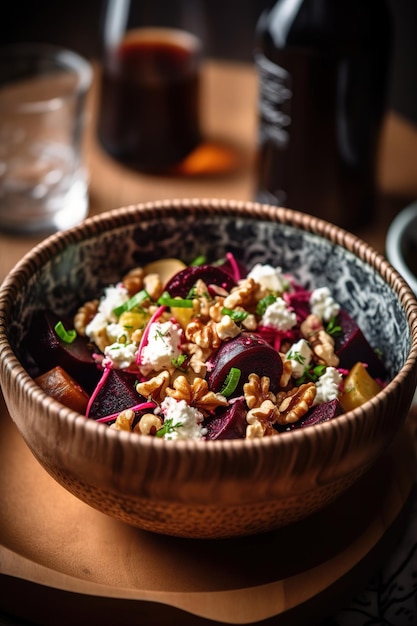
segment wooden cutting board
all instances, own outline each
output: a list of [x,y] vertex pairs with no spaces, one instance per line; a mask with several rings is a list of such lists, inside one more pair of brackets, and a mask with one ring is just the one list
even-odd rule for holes
[[321,617],[335,610],[361,590],[398,539],[416,473],[416,456],[410,427],[406,427],[376,466],[332,505],[306,520],[275,532],[241,539],[197,541],[167,537],[142,531],[112,519],[82,503],[56,483],[37,462],[20,436],[0,397],[0,574],[1,578],[0,609],[21,619],[29,619],[45,625],[88,624],[113,625],[216,624],[293,624],[312,623],[314,616]]

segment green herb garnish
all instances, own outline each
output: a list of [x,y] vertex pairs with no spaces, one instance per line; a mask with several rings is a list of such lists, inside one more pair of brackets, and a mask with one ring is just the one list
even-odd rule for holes
[[326,333],[332,336],[339,335],[342,331],[342,327],[337,323],[337,319],[336,317],[332,317],[327,324],[325,329]]
[[183,426],[183,424],[179,423],[178,423],[174,425],[172,417],[164,421],[164,423],[160,429],[156,431],[156,436],[161,438],[170,433],[175,432],[175,430]]
[[307,382],[316,382],[324,373],[326,369],[327,365],[318,365],[310,369],[306,369],[303,375],[295,381],[297,386]]
[[169,331],[167,328],[164,332],[159,329],[156,329],[155,333],[155,337],[156,339],[158,338],[164,340],[165,338],[165,337],[169,336]]
[[112,310],[115,316],[119,317],[122,313],[130,311],[139,305],[147,299],[151,298],[146,290],[141,290],[135,294],[127,301],[121,305]]
[[184,354],[181,354],[176,358],[171,359],[171,362],[174,367],[182,371],[187,371],[185,370],[187,369],[182,367],[185,362],[186,362],[188,357]]
[[229,371],[224,382],[220,393],[227,398],[235,391],[239,383],[241,375],[241,370],[233,366]]
[[304,364],[305,360],[305,356],[303,356],[300,352],[294,351],[296,352],[292,352],[291,349],[286,355],[287,360],[291,360],[295,361],[300,364]]
[[263,298],[259,301],[256,308],[256,312],[259,316],[263,316],[268,306],[272,304],[277,300],[277,296],[273,294],[269,294]]
[[190,263],[190,266],[201,266],[205,264],[206,262],[206,257],[203,255],[201,255],[197,257]]
[[191,299],[179,298],[178,297],[172,298],[168,292],[164,292],[158,300],[157,303],[160,305],[171,307],[186,308],[193,308],[193,302]]
[[63,341],[68,344],[71,344],[75,339],[77,335],[77,333],[75,329],[70,330],[66,330],[64,326],[62,321],[58,321],[54,327],[54,329],[59,338]]
[[241,322],[245,320],[248,316],[248,312],[225,308],[222,308],[221,313],[223,315],[227,315],[235,322]]

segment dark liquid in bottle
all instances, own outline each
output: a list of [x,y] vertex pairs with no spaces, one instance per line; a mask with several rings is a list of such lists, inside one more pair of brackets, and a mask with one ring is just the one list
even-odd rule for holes
[[[375,32],[368,36],[366,20],[358,10],[338,11],[337,3],[318,3],[306,2],[286,32],[286,42],[281,46],[276,45],[271,24],[265,28],[262,35],[262,44],[256,58],[260,76],[260,124],[258,174],[258,199],[313,214],[345,227],[354,228],[370,220],[375,197],[375,170],[379,134],[384,107],[388,51],[387,42],[388,30],[383,16],[374,19]],[[309,9],[323,6],[327,9],[322,15]]]
[[199,124],[199,77],[195,50],[166,39],[143,39],[130,36],[126,38],[105,65],[102,78],[101,108],[99,116],[98,134],[103,147],[118,160],[144,171],[155,172],[162,171],[180,162],[197,146],[201,138]]

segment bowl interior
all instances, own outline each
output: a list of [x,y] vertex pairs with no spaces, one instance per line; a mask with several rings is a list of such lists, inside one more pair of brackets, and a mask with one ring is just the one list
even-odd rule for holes
[[82,302],[98,296],[104,286],[118,282],[124,273],[131,268],[159,258],[176,256],[188,263],[201,254],[212,262],[230,252],[249,267],[259,262],[275,265],[292,274],[298,282],[307,288],[328,286],[336,299],[356,320],[373,347],[382,351],[385,364],[391,377],[397,374],[408,356],[411,344],[410,331],[404,310],[394,290],[371,265],[343,246],[330,240],[336,237],[336,228],[329,239],[299,227],[300,219],[291,222],[292,211],[285,212],[287,223],[281,223],[284,214],[270,209],[252,215],[231,209],[216,211],[204,207],[166,207],[161,212],[144,208],[119,211],[55,238],[54,243],[40,251],[34,270],[21,278],[7,323],[9,340],[14,350],[24,362],[25,357],[23,340],[33,312],[41,308],[49,308],[59,314],[73,313]]

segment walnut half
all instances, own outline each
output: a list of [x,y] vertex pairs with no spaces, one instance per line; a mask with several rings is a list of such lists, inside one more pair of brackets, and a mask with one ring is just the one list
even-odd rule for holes
[[227,399],[219,393],[214,392],[209,390],[207,381],[197,377],[191,384],[184,375],[179,375],[173,383],[173,388],[168,387],[166,391],[167,395],[179,401],[184,400],[191,406],[198,409],[205,417],[219,406],[227,406]]
[[298,421],[306,414],[313,404],[316,394],[316,388],[314,382],[309,382],[296,387],[289,391],[279,405],[278,408],[277,422],[282,425],[293,423]]

